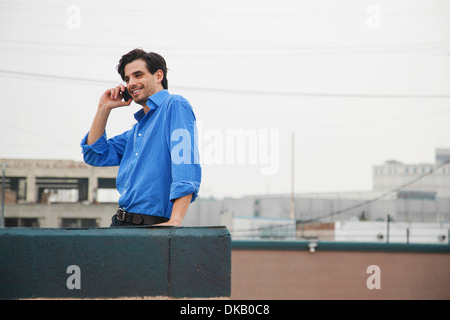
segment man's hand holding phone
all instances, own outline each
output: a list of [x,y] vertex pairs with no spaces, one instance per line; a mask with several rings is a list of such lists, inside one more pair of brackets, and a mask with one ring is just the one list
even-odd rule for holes
[[[86,143],[90,145],[97,141],[101,137],[105,131],[107,120],[112,109],[119,107],[129,106],[133,100],[125,94],[127,88],[123,85],[119,85],[114,88],[109,89],[104,92],[101,97],[99,103],[97,111],[90,129]],[[121,99],[128,98],[128,100],[124,101]]]
[[99,107],[105,107],[110,110],[119,107],[130,106],[132,99],[127,90],[125,86],[121,84],[113,88],[106,90],[101,97],[99,103]]

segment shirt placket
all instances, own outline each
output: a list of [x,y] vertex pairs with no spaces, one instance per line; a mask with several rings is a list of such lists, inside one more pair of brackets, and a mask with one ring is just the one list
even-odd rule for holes
[[137,160],[139,156],[142,149],[142,145],[143,129],[141,126],[141,124],[139,124],[135,133],[134,141],[133,156],[133,162],[134,164]]
[[154,110],[150,110],[148,114],[139,122],[134,133],[134,140],[133,147],[132,160],[133,166],[137,161],[143,148],[144,138],[144,131],[154,112]]

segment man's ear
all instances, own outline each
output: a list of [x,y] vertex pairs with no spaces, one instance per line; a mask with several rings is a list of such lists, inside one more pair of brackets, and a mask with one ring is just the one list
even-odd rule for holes
[[161,83],[164,77],[164,74],[162,70],[160,69],[158,69],[154,74],[154,75],[156,78],[157,83]]

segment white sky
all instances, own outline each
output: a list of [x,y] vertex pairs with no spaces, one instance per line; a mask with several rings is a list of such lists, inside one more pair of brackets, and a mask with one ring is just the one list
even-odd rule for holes
[[[226,139],[227,130],[279,131],[279,168],[275,175],[261,175],[262,163],[203,164],[203,179],[200,195],[221,197],[260,193],[287,193],[291,191],[291,135],[295,130],[295,188],[296,192],[353,191],[371,190],[372,184],[372,167],[392,158],[407,163],[433,163],[436,147],[450,147],[450,2],[446,0],[400,1],[359,0],[271,1],[60,1],[0,0],[0,158],[82,159],[79,142],[89,129],[101,92],[122,81],[115,68],[121,55],[137,47],[162,54],[168,63],[169,92],[184,95],[191,103],[201,126],[203,151],[212,146],[211,133]],[[123,132],[134,123],[133,115],[140,107],[134,104],[128,108],[113,111],[107,129],[108,137]],[[80,15],[69,10],[72,5],[80,10]]]

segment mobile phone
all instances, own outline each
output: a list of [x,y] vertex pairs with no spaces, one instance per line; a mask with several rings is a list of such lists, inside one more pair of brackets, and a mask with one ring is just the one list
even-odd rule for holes
[[122,91],[123,100],[125,101],[129,101],[129,99],[133,99],[132,98],[127,90],[127,89],[126,87],[123,93]]

